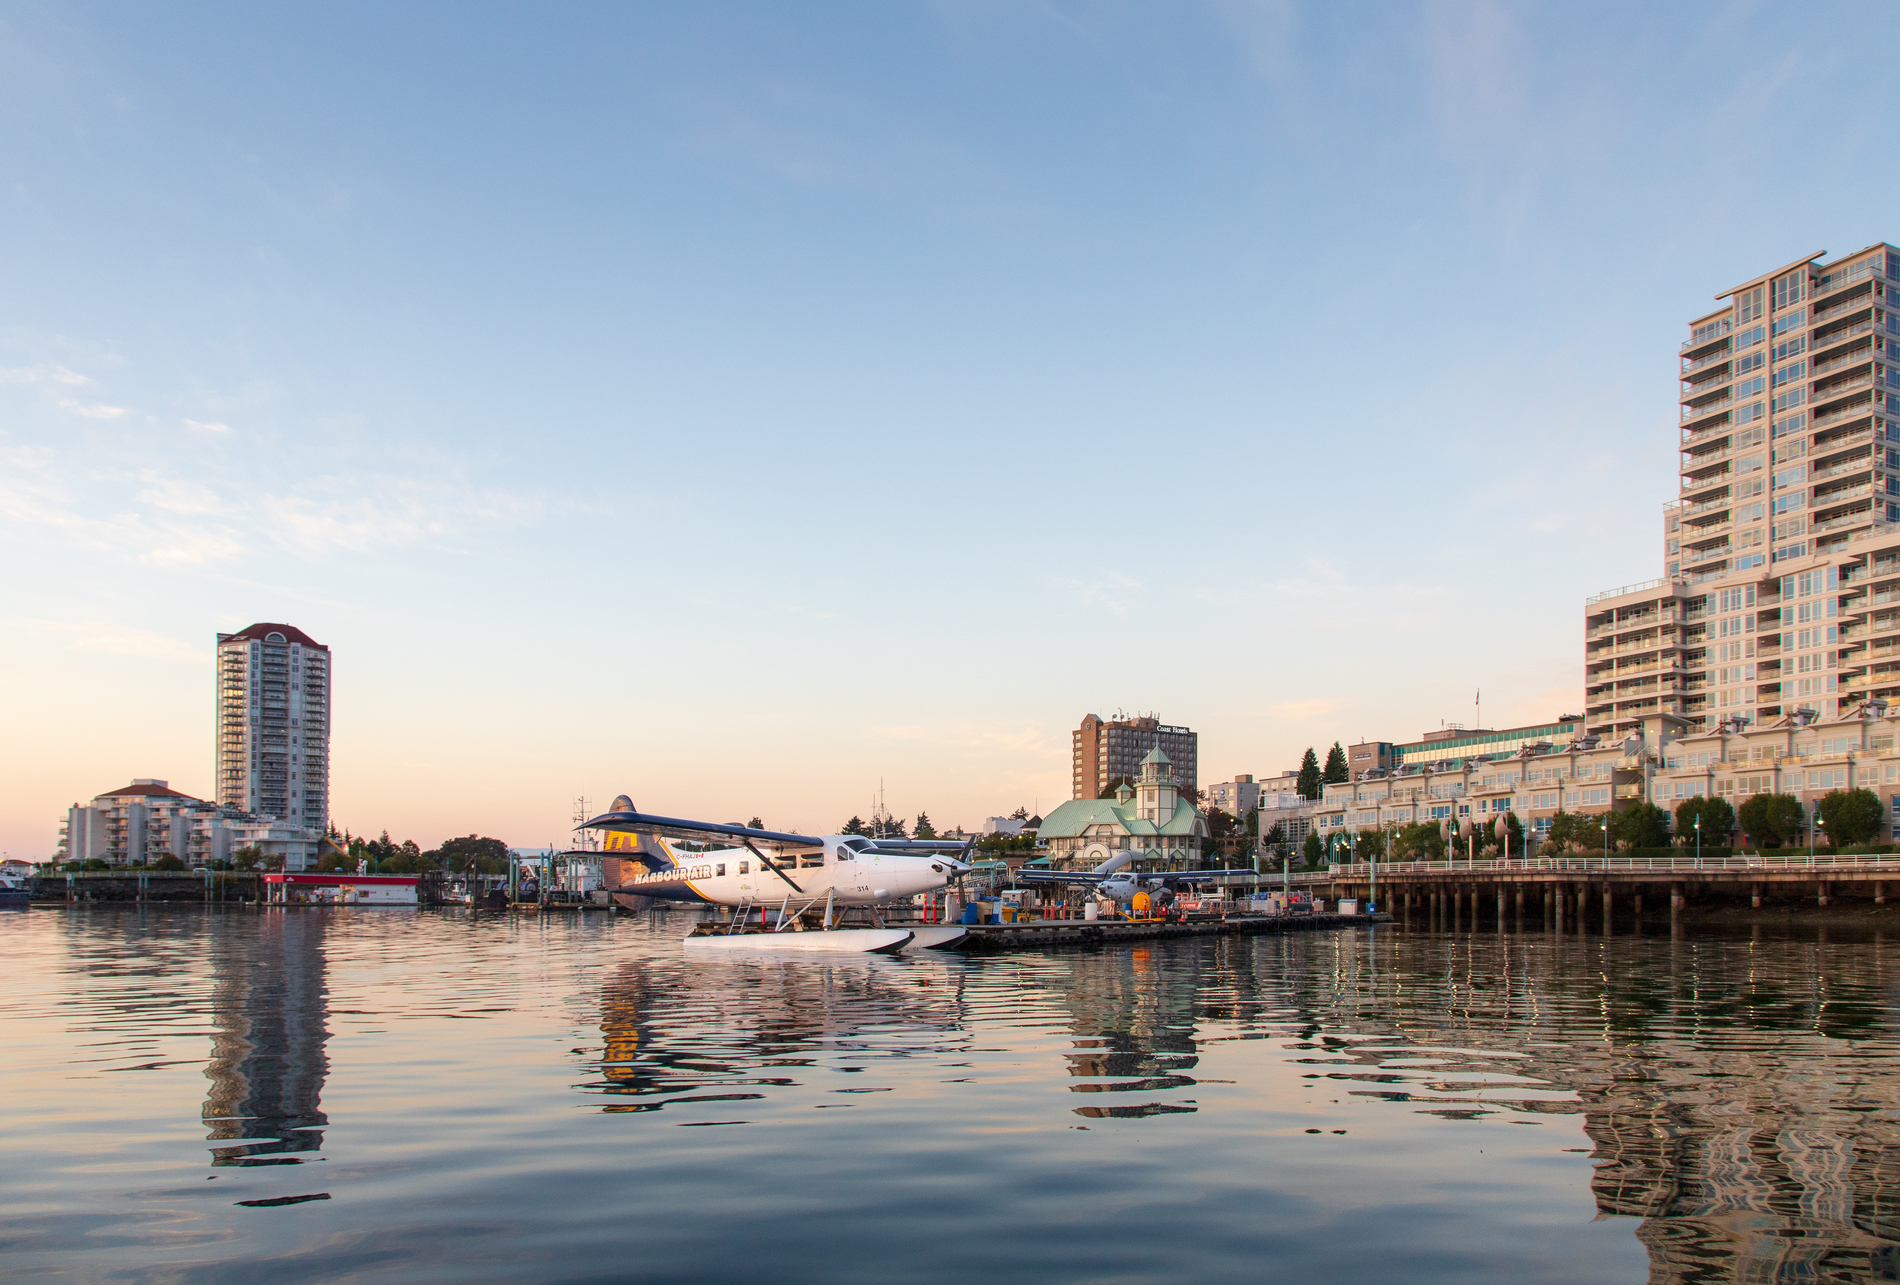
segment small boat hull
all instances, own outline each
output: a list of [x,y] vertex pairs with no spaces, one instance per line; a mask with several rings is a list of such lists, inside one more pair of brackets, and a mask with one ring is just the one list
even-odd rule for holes
[[685,939],[686,947],[695,951],[721,951],[824,953],[874,953],[895,954],[912,941],[913,933],[903,929],[850,929],[768,932],[694,934]]
[[0,907],[27,908],[30,904],[30,892],[24,887],[2,886],[0,890]]

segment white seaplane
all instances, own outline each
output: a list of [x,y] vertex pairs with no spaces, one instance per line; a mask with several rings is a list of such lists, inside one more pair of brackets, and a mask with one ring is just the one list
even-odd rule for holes
[[[815,836],[641,814],[627,796],[619,796],[608,811],[576,828],[603,832],[605,839],[600,857],[606,881],[617,902],[635,910],[654,900],[731,907],[731,920],[687,937],[686,944],[695,949],[751,949],[896,953],[907,946],[946,946],[967,935],[958,925],[886,927],[874,908],[880,904],[940,889],[968,870],[969,843],[843,835]],[[865,908],[877,927],[837,927],[839,914],[852,908]],[[821,930],[806,930],[804,917],[822,908]]]
[[1213,881],[1224,876],[1253,875],[1252,869],[1228,869],[1146,872],[1123,869],[1133,860],[1143,853],[1124,848],[1091,869],[1084,871],[1038,870],[1026,867],[1015,874],[1016,882],[1031,885],[1041,883],[1092,884],[1099,895],[1121,902],[1130,901],[1138,891],[1171,892],[1175,884]]

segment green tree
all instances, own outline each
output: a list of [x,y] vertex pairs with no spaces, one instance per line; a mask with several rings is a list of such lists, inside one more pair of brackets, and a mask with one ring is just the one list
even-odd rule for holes
[[1446,844],[1439,826],[1432,822],[1415,822],[1406,825],[1397,832],[1392,844],[1392,860],[1443,860],[1446,854]]
[[926,812],[919,812],[912,830],[912,834],[915,839],[928,840],[934,839],[938,836],[928,817]]
[[1387,831],[1380,829],[1365,829],[1357,832],[1352,841],[1352,846],[1355,860],[1384,859],[1387,848]]
[[1738,820],[1744,832],[1758,847],[1780,847],[1798,843],[1803,837],[1806,819],[1801,803],[1793,794],[1756,794],[1744,802],[1738,811]]
[[1310,800],[1316,799],[1320,797],[1321,774],[1318,760],[1313,748],[1309,746],[1304,753],[1297,775],[1296,790],[1304,798]]
[[747,828],[756,829],[766,829],[764,823],[760,817],[755,816],[747,822]]
[[154,869],[164,871],[182,871],[187,868],[184,862],[177,857],[168,853],[151,864]]
[[1343,783],[1349,781],[1349,771],[1345,753],[1337,740],[1329,751],[1325,761],[1321,779],[1322,784],[1330,784]]
[[1317,868],[1324,854],[1324,845],[1316,831],[1309,831],[1304,841],[1302,851],[1304,865],[1308,868]]
[[859,816],[853,815],[842,829],[842,833],[848,835],[864,835],[866,831],[865,824]]
[[1115,797],[1119,788],[1125,784],[1132,788],[1135,780],[1132,776],[1118,776],[1110,779],[1106,782],[1097,797],[1103,799],[1111,799]]
[[1700,841],[1704,846],[1726,844],[1730,833],[1735,827],[1735,814],[1730,804],[1723,797],[1709,798],[1698,795],[1679,803],[1675,809],[1676,835],[1679,842],[1694,846],[1697,840],[1697,822],[1700,818]]
[[1582,825],[1585,821],[1584,817],[1560,810],[1553,816],[1544,841],[1554,851],[1560,852],[1566,850],[1571,844],[1582,844]]
[[1884,812],[1879,796],[1864,788],[1843,791],[1834,790],[1823,796],[1815,807],[1823,832],[1836,847],[1869,843],[1878,835],[1884,820]]
[[1612,814],[1610,836],[1613,845],[1623,845],[1632,849],[1666,847],[1669,841],[1668,816],[1664,809],[1651,802],[1644,801],[1629,809]]
[[242,870],[256,869],[263,857],[261,849],[255,845],[247,845],[232,851],[231,858],[234,868]]
[[497,839],[472,835],[445,840],[438,849],[422,854],[442,868],[458,873],[502,874],[507,871],[511,853],[504,841]]

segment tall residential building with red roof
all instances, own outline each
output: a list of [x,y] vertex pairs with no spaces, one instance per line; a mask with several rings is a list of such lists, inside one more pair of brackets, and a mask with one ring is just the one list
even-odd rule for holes
[[330,649],[289,624],[264,622],[235,633],[217,635],[215,788],[217,803],[320,832],[329,825],[329,738],[331,722],[332,667]]

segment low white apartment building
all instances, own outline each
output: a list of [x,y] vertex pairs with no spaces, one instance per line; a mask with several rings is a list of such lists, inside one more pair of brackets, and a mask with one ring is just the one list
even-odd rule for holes
[[1237,774],[1232,781],[1212,783],[1202,791],[1201,802],[1208,809],[1218,809],[1242,820],[1259,802],[1261,787],[1251,774]]
[[1732,717],[1707,730],[1690,728],[1667,744],[1652,783],[1651,799],[1669,810],[1682,800],[1693,796],[1722,797],[1738,808],[1750,796],[1765,793],[1792,794],[1811,819],[1816,801],[1831,791],[1865,788],[1881,796],[1886,812],[1886,828],[1879,841],[1891,841],[1900,818],[1900,753],[1896,753],[1896,735],[1900,730],[1900,705],[1875,697],[1847,714],[1825,719],[1803,710],[1763,726]]
[[1686,725],[1675,716],[1656,716],[1627,738],[1615,739],[1575,735],[1572,720],[1545,725],[1552,739],[1528,740],[1520,729],[1472,734],[1473,749],[1504,742],[1514,748],[1496,753],[1445,755],[1445,740],[1431,741],[1432,758],[1362,774],[1359,780],[1325,786],[1315,822],[1322,838],[1436,821],[1446,832],[1475,823],[1482,826],[1514,812],[1530,834],[1544,833],[1557,812],[1604,813],[1632,805],[1646,797],[1657,768]]
[[114,867],[144,865],[169,855],[193,867],[227,860],[240,848],[256,847],[266,859],[281,859],[286,870],[296,872],[315,865],[320,833],[202,800],[170,788],[165,780],[145,778],[95,797],[88,805],[73,804],[61,829],[57,862],[101,860]]

